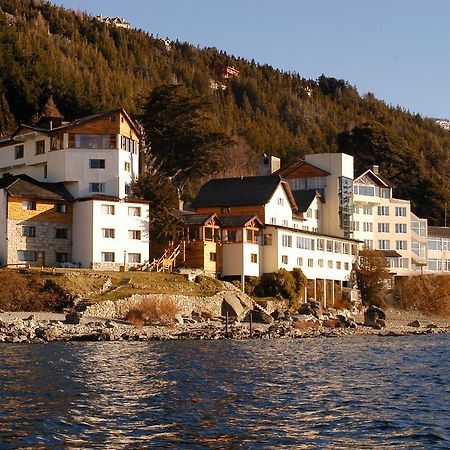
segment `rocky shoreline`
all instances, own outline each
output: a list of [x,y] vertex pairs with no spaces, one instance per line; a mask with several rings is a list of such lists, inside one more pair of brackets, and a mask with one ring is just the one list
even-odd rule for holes
[[202,319],[188,323],[167,325],[157,325],[137,327],[120,320],[109,320],[90,318],[86,317],[76,324],[60,320],[41,319],[33,315],[23,318],[18,317],[11,313],[6,318],[3,314],[0,318],[0,343],[37,343],[79,341],[134,341],[223,339],[251,339],[333,337],[366,335],[389,336],[398,336],[424,334],[450,333],[450,326],[446,323],[421,323],[417,320],[406,324],[400,324],[387,320],[384,327],[369,326],[352,319],[346,327],[344,322],[329,321],[331,319],[319,320],[306,316],[299,317],[292,319],[281,319],[270,324],[241,322],[230,323],[226,325],[224,318]]

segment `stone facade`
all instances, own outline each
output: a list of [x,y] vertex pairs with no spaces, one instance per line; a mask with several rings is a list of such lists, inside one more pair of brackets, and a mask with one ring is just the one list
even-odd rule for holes
[[[64,254],[67,261],[71,261],[72,233],[72,225],[60,223],[29,220],[8,220],[8,226],[7,230],[8,240],[8,264],[24,262],[18,258],[18,251],[27,251],[36,253],[36,261],[25,261],[32,266],[57,266],[61,265],[61,261],[57,262],[57,254],[61,255]],[[28,230],[33,229],[34,236],[24,236],[24,227],[28,227]],[[58,235],[67,237],[57,238],[57,229],[62,230],[68,230],[64,232]]]

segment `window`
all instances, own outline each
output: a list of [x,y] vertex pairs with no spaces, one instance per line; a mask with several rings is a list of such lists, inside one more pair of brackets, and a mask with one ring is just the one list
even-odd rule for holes
[[25,210],[36,210],[36,202],[32,201],[23,201],[22,204],[22,209]]
[[308,260],[308,267],[313,267],[313,260],[314,259],[310,258]]
[[286,227],[288,227],[288,221],[287,219],[283,219],[282,221],[282,225]]
[[141,208],[139,207],[129,206],[128,209],[128,215],[131,216],[136,216],[140,217],[141,215]]
[[281,259],[282,264],[288,264],[288,257],[287,255],[283,255],[282,254]]
[[264,234],[264,239],[263,241],[264,245],[272,245],[272,234]]
[[389,223],[378,223],[378,232],[382,232],[389,233]]
[[390,250],[390,241],[388,240],[379,240],[378,243],[378,248],[381,250]]
[[17,251],[17,259],[20,261],[27,261],[32,262],[37,261],[37,252],[33,251]]
[[439,259],[432,258],[428,259],[428,269],[434,271],[441,271],[442,269],[442,261]]
[[141,230],[128,230],[128,239],[137,240],[141,240]]
[[429,238],[428,241],[428,249],[431,250],[440,250],[442,249],[441,240],[440,238]]
[[344,254],[350,254],[350,245],[348,243],[344,243],[343,246],[343,250]]
[[103,238],[111,238],[111,239],[115,238],[115,229],[109,228],[102,228],[102,234]]
[[422,221],[415,220],[411,221],[411,230],[414,232],[419,236],[425,236],[426,234],[426,230],[425,221]]
[[317,250],[324,251],[325,247],[325,240],[321,238],[320,238],[318,239],[317,240]]
[[314,246],[315,240],[311,238],[301,237],[302,236],[297,236],[296,240],[296,244],[297,248],[301,249],[314,250]]
[[276,219],[275,217],[271,217],[270,219],[270,223],[274,225],[276,225],[277,221],[276,223]]
[[282,246],[287,247],[292,247],[292,236],[288,235],[282,235]]
[[131,153],[138,153],[138,143],[135,141],[127,137],[123,136],[121,136],[121,149],[127,151]]
[[55,238],[58,239],[68,239],[68,229],[66,228],[56,228],[55,231]]
[[407,208],[405,207],[395,207],[395,216],[405,216],[406,218],[407,212]]
[[308,208],[307,213],[307,218],[312,218],[313,214],[312,213],[312,209],[310,208]]
[[450,259],[445,259],[444,264],[444,270],[448,272],[450,271]]
[[40,140],[35,142],[35,153],[36,155],[45,153],[45,142],[44,140]]
[[22,236],[29,237],[35,237],[36,235],[36,227],[34,226],[22,226]]
[[407,250],[407,241],[405,240],[396,240],[396,250]]
[[355,231],[359,231],[359,223],[358,221],[354,221],[353,223],[352,221],[352,230]]
[[283,206],[284,204],[284,199],[281,197],[279,197],[278,200],[278,205]]
[[422,258],[422,259],[426,257],[426,247],[425,245],[414,240],[411,243],[411,249],[414,254],[420,258]]
[[325,267],[324,266],[324,261],[323,259],[319,259],[318,262],[318,266],[321,268]]
[[368,215],[372,215],[372,206],[367,205],[363,205],[363,214]]
[[127,196],[131,196],[132,194],[132,188],[130,184],[126,183],[125,186],[124,191],[125,189],[125,195]]
[[90,192],[101,193],[103,193],[105,190],[105,183],[101,183],[95,182],[93,183],[89,183],[89,188]]
[[336,264],[336,269],[341,270],[342,266],[341,262],[339,261],[337,261]]
[[55,205],[56,212],[61,213],[67,213],[67,204],[61,203]]
[[210,261],[214,261],[214,263],[217,259],[217,254],[214,252],[210,252]]
[[115,207],[114,205],[104,204],[102,206],[102,214],[109,215],[114,215],[115,213]]
[[334,244],[334,252],[337,253],[342,253],[342,243],[337,241],[335,241]]
[[442,240],[442,244],[443,250],[449,251],[450,249],[450,239],[448,238],[443,238]]
[[228,230],[227,233],[227,242],[237,242],[237,231],[235,230]]
[[131,163],[129,162],[125,162],[124,165],[124,170],[127,172],[131,172]]
[[373,240],[371,239],[364,239],[364,245],[366,248],[373,249]]
[[105,159],[91,159],[89,160],[90,168],[93,169],[105,169]]
[[349,270],[349,264],[350,263],[346,262],[344,264],[344,270]]
[[333,252],[333,242],[334,241],[328,240],[326,242],[326,251],[329,252]]
[[62,133],[61,135],[57,135],[53,136],[50,137],[50,150],[53,151],[58,150],[63,148],[63,140]]
[[55,258],[57,263],[63,263],[68,262],[68,253],[55,252]]
[[47,179],[48,175],[48,167],[46,163],[43,168],[44,173],[43,176],[44,174],[44,179]]
[[354,205],[353,208],[354,215],[355,214],[359,214],[359,207],[358,205]]
[[139,253],[128,253],[128,262],[131,263],[141,263],[141,254]]
[[302,257],[298,257],[297,260],[297,265],[299,266],[303,266],[303,259]]
[[333,267],[333,262],[332,260],[328,260],[327,262],[328,268],[332,269]]
[[399,223],[395,224],[395,232],[398,233],[407,233],[407,224],[397,224]]
[[394,258],[388,258],[388,262],[390,267],[393,268],[408,268],[409,266],[409,259],[407,258],[401,258],[398,257]]
[[371,222],[363,222],[363,231],[366,232],[373,232],[373,223]]
[[250,254],[251,263],[257,263],[258,261],[257,254],[253,253]]
[[111,134],[101,135],[77,134],[69,133],[69,139],[68,143],[70,148],[100,149],[112,149],[116,148],[116,135],[109,135]]
[[389,207],[387,206],[378,206],[378,215],[389,216]]
[[14,147],[14,151],[15,159],[20,159],[24,157],[24,145],[17,145]]
[[104,262],[115,262],[115,253],[113,252],[101,252],[101,261]]

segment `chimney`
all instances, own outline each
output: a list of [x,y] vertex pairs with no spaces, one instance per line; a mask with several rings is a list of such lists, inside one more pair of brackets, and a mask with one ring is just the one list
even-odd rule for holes
[[259,165],[259,169],[258,174],[261,176],[271,175],[279,169],[280,169],[281,163],[280,158],[273,156],[268,156],[264,153],[261,161]]
[[378,176],[379,172],[379,165],[372,165],[371,169],[373,173],[377,174]]

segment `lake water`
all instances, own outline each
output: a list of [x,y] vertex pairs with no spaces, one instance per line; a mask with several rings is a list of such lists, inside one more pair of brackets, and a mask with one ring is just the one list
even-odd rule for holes
[[306,448],[349,449],[450,448],[450,334],[383,338],[370,336],[330,339],[324,338],[289,340],[125,342],[113,343],[55,343],[44,345],[0,344],[0,449],[33,448],[96,448],[119,449],[145,448],[190,449],[301,449]]

